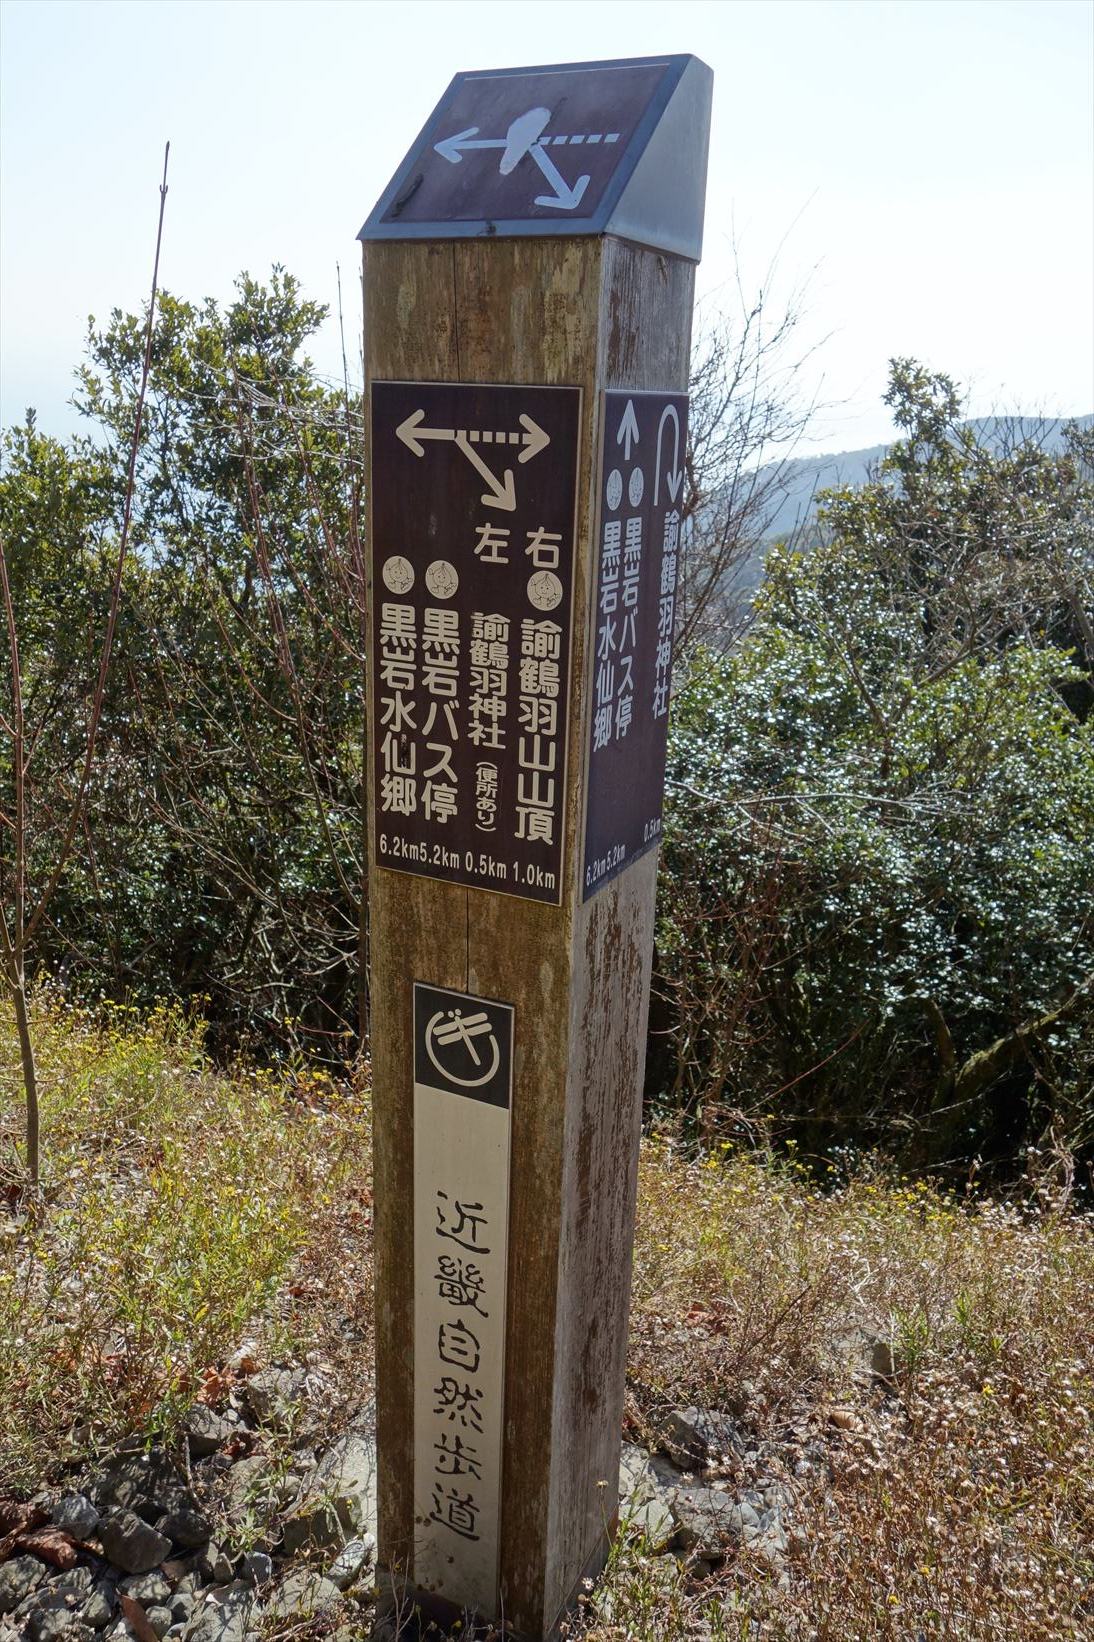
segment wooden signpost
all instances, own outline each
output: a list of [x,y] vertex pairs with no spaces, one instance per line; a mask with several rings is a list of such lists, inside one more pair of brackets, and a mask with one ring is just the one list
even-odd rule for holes
[[363,229],[370,516],[369,772],[380,1558],[389,1611],[448,1620],[473,1611],[525,1639],[553,1638],[585,1579],[603,1567],[615,1518],[642,1083],[667,720],[694,273],[701,246],[711,74],[695,57],[662,58],[457,75]]

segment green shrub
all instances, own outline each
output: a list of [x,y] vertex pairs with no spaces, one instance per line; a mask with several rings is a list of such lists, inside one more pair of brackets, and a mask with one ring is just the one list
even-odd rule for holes
[[[1080,539],[1091,545],[1091,486],[1072,459],[994,457],[964,443],[947,423],[908,465],[908,446],[900,447],[873,488],[829,498],[829,533],[810,554],[773,552],[753,635],[732,657],[702,656],[674,704],[658,946],[659,996],[651,1092],[711,1124],[776,1113],[803,1125],[810,1146],[879,1145],[927,1163],[1013,1158],[1020,1147],[1037,1145],[1049,1163],[1094,1141],[1094,723],[1075,710],[1091,668],[1081,644],[1065,651],[1072,593],[1082,594]],[[936,381],[919,388],[923,422],[940,392]],[[1056,549],[1070,553],[1056,579],[1046,573]]]

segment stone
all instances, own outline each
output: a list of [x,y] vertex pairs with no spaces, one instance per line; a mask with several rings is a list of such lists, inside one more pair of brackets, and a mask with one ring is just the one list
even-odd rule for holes
[[726,1546],[741,1539],[746,1520],[744,1513],[748,1513],[749,1526],[758,1530],[760,1521],[751,1507],[739,1505],[733,1497],[721,1491],[707,1488],[681,1488],[676,1491],[671,1507],[676,1524],[675,1543],[681,1548],[701,1557],[717,1559],[723,1556]]
[[295,1419],[296,1408],[304,1393],[306,1376],[303,1370],[272,1367],[256,1374],[246,1381],[243,1390],[244,1398],[253,1417],[259,1424],[290,1429]]
[[52,1511],[52,1522],[77,1540],[85,1541],[93,1535],[101,1518],[99,1512],[88,1498],[81,1493],[63,1495]]
[[348,1535],[356,1528],[356,1523],[344,1523],[333,1504],[326,1500],[318,1499],[309,1502],[284,1520],[282,1531],[282,1550],[285,1555],[291,1557],[307,1550],[327,1550],[343,1545]]
[[194,1596],[187,1592],[176,1591],[166,1605],[170,1615],[172,1625],[185,1625],[191,1617],[194,1609],[196,1600]]
[[252,1551],[243,1556],[241,1567],[241,1576],[254,1586],[266,1583],[273,1577],[273,1563],[271,1558],[266,1552]]
[[171,1627],[172,1621],[172,1616],[169,1610],[162,1606],[155,1605],[145,1610],[145,1615],[148,1622],[157,1636],[163,1638]]
[[157,1530],[176,1545],[186,1549],[197,1549],[210,1538],[211,1525],[207,1517],[199,1510],[180,1508],[165,1514],[156,1521]]
[[322,1497],[332,1504],[341,1522],[351,1532],[358,1530],[377,1535],[377,1502],[376,1443],[373,1433],[349,1432],[339,1438],[320,1460],[313,1474],[301,1490],[303,1499]]
[[254,1599],[252,1588],[242,1582],[235,1582],[218,1593],[216,1597],[195,1610],[183,1633],[187,1642],[247,1642]]
[[640,1535],[644,1542],[646,1551],[654,1555],[664,1550],[672,1543],[677,1531],[677,1525],[670,1507],[660,1498],[656,1496],[643,1502],[632,1500],[626,1503],[620,1514],[621,1524],[633,1533]]
[[343,1600],[342,1594],[335,1584],[321,1575],[307,1570],[297,1570],[286,1575],[278,1585],[264,1609],[265,1618],[276,1620],[304,1620],[331,1613]]
[[162,1562],[170,1554],[171,1542],[146,1523],[131,1510],[122,1510],[105,1517],[99,1527],[99,1537],[106,1558],[127,1573],[134,1574],[148,1572]]
[[26,1622],[26,1635],[29,1642],[74,1642],[89,1642],[94,1633],[68,1609],[39,1609],[29,1615]]
[[[192,1564],[192,1572],[196,1577],[193,1588],[195,1590],[205,1583],[224,1584],[232,1578],[233,1564],[225,1552],[215,1543],[210,1541],[197,1553]],[[190,1575],[178,1584],[180,1590],[187,1587]]]
[[230,1516],[237,1520],[246,1517],[257,1517],[263,1520],[273,1511],[278,1479],[272,1475],[269,1461],[264,1454],[256,1454],[240,1460],[234,1465],[228,1476],[224,1492],[224,1508]]
[[0,1565],[0,1615],[12,1612],[40,1584],[47,1570],[38,1559],[30,1556],[16,1556]]
[[190,1453],[193,1458],[201,1458],[214,1454],[230,1439],[236,1428],[235,1424],[205,1405],[197,1404],[190,1410],[183,1428],[189,1444]]
[[362,1537],[351,1539],[343,1548],[326,1571],[326,1578],[340,1590],[345,1591],[356,1582],[375,1556],[376,1542],[373,1535],[367,1534]]
[[351,1432],[338,1439],[300,1485],[300,1504],[286,1518],[283,1525],[283,1547],[288,1556],[307,1548],[328,1549],[341,1546],[350,1538],[365,1533],[376,1535],[376,1445],[371,1433]]
[[198,1504],[181,1470],[162,1450],[154,1449],[145,1452],[126,1452],[116,1455],[98,1474],[87,1489],[99,1510],[131,1510],[139,1514],[142,1503],[153,1509],[155,1517],[176,1509],[198,1509]]
[[165,1604],[171,1597],[171,1586],[161,1573],[152,1572],[124,1579],[119,1585],[119,1592],[131,1597],[146,1607],[151,1604]]
[[744,1445],[736,1421],[732,1415],[718,1411],[689,1407],[671,1411],[663,1423],[659,1434],[662,1445],[674,1459],[681,1459],[700,1468],[709,1466],[730,1455],[739,1456],[744,1453]]
[[96,1584],[80,1612],[80,1619],[94,1631],[100,1631],[108,1625],[114,1613],[116,1605],[115,1588],[112,1582],[103,1580]]

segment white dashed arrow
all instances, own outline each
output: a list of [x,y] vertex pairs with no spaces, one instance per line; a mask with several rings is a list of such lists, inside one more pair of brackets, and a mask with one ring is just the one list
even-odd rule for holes
[[436,152],[453,165],[461,163],[465,153],[478,150],[499,149],[503,150],[498,169],[501,175],[508,176],[527,155],[532,159],[554,192],[536,196],[535,203],[540,206],[570,211],[578,206],[590,181],[588,173],[579,177],[570,185],[547,152],[548,147],[612,144],[619,142],[620,132],[549,134],[546,129],[550,119],[550,110],[538,106],[515,118],[503,139],[479,137],[479,128],[474,125],[433,145]]
[[425,409],[419,409],[406,418],[395,430],[397,436],[416,457],[425,455],[425,440],[454,442],[490,488],[481,498],[483,505],[514,512],[517,504],[513,468],[506,469],[502,478],[498,478],[479,453],[482,446],[521,447],[516,459],[522,464],[531,460],[550,444],[550,436],[529,416],[523,413],[518,417],[524,432],[423,427]]

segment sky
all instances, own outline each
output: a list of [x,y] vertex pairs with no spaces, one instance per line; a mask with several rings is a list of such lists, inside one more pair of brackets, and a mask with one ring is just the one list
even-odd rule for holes
[[[1094,411],[1094,4],[1076,0],[440,0],[0,0],[0,424],[9,425],[35,405],[41,428],[64,438],[80,425],[69,401],[90,315],[138,309],[148,295],[164,141],[172,142],[161,281],[179,297],[230,299],[234,277],[284,263],[312,296],[336,309],[339,266],[349,353],[359,351],[359,227],[456,70],[694,51],[715,72],[705,242],[697,286],[706,314],[764,293],[770,314],[802,308],[785,361],[801,399],[817,404],[802,451],[847,450],[886,441],[893,429],[882,400],[889,357],[909,354],[964,385],[970,412],[1076,415]],[[333,317],[310,349],[320,373],[341,377],[339,330]]]

